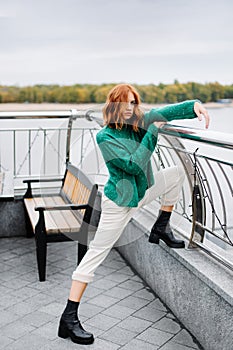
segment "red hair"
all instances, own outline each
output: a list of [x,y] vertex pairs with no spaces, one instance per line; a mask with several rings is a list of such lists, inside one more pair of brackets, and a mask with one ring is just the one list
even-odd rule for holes
[[133,114],[131,121],[132,127],[134,131],[138,131],[138,127],[144,113],[140,110],[139,106],[141,102],[140,97],[138,93],[134,87],[128,84],[119,84],[112,88],[109,93],[107,97],[106,103],[103,109],[104,124],[117,129],[121,129],[125,123],[124,114],[124,102],[128,102],[128,95],[130,91],[134,96],[135,104]]

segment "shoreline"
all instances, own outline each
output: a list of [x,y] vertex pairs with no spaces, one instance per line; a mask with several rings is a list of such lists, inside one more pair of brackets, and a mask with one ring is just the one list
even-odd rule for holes
[[[80,110],[86,110],[91,108],[95,109],[96,108],[100,108],[103,104],[90,103],[84,104],[72,104],[50,103],[0,103],[0,112],[21,111],[58,111],[75,109]],[[229,103],[224,103],[211,102],[207,103],[203,103],[204,106],[209,109],[216,108],[232,108],[233,106],[233,102]],[[146,108],[158,107],[166,105],[167,104],[150,104],[142,103],[142,106]]]

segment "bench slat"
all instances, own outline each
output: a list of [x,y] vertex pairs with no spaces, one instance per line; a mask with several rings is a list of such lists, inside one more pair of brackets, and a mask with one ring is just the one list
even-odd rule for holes
[[68,171],[67,172],[63,188],[64,193],[65,193],[70,200],[71,200],[75,185],[76,181],[77,181],[75,176]]
[[[70,232],[77,232],[77,228],[79,231],[80,226],[81,226],[79,221],[77,219],[72,212],[73,211],[60,211],[60,212],[63,216],[66,222],[68,222],[70,228]],[[62,205],[66,204],[64,200],[60,197],[56,196],[54,199],[56,205]]]
[[[50,215],[56,225],[57,228],[57,232],[66,233],[66,232],[70,232],[70,227],[69,223],[65,220],[62,214],[62,211],[49,211],[49,212]],[[56,205],[56,203],[54,199],[54,197],[45,197],[44,200],[47,206],[52,206]],[[46,222],[47,234],[52,233],[47,227],[47,223]],[[46,215],[48,212],[45,212]],[[76,225],[77,227],[77,222]],[[65,204],[64,202],[63,204]]]
[[[56,233],[58,232],[58,228],[55,221],[53,219],[51,212],[44,212],[46,227],[47,234],[48,233]],[[45,197],[34,197],[35,206],[45,206],[46,204],[46,202]]]
[[34,210],[35,206],[34,198],[25,198],[24,201],[25,206],[27,210],[34,233],[35,232],[35,228],[37,221],[38,223],[39,216],[39,212],[38,212]]

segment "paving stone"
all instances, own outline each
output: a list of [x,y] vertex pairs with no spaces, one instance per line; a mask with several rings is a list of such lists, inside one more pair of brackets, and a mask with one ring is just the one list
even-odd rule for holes
[[90,304],[89,305],[86,301],[85,303],[81,303],[79,307],[79,314],[80,316],[84,316],[88,318],[90,318],[96,315],[105,309],[102,307]]
[[176,320],[175,314],[174,316],[171,312],[168,312],[166,316],[166,317],[171,319]]
[[128,296],[132,294],[133,292],[134,291],[118,287],[117,285],[116,287],[114,287],[106,291],[104,291],[104,295],[106,295],[119,299],[123,299]]
[[135,297],[131,295],[128,297],[127,297],[119,302],[118,304],[121,306],[125,306],[135,310],[139,310],[140,309],[149,303],[149,301],[145,299]]
[[16,340],[24,335],[29,333],[35,329],[35,327],[23,324],[21,320],[16,320],[16,321],[9,324],[1,328],[1,333],[9,338],[15,339]]
[[156,322],[158,320],[162,318],[167,314],[163,312],[162,311],[150,308],[150,306],[145,306],[147,307],[142,308],[136,312],[135,312],[134,316],[147,320],[152,322]]
[[135,310],[128,307],[122,306],[118,303],[106,309],[102,312],[103,314],[111,316],[119,319],[122,320],[126,318],[130,315],[134,313],[135,311]]
[[152,291],[149,289],[144,288],[138,291],[133,294],[136,298],[137,297],[149,300],[151,301],[155,299],[156,298]]
[[112,261],[106,262],[104,260],[103,265],[104,266],[108,266],[106,267],[113,268],[115,270],[119,270],[123,271],[121,270],[125,267],[127,267],[127,265],[125,261],[114,260],[110,260]]
[[0,295],[3,295],[8,293],[9,292],[9,288],[8,288],[2,284],[0,286]]
[[3,262],[7,260],[8,264],[11,265],[11,259],[13,259],[17,258],[16,254],[14,252],[8,251],[7,250],[3,253],[1,253],[1,261],[3,261]]
[[[71,276],[74,269],[71,269],[71,272],[67,273],[66,270],[60,270],[59,268],[59,271],[51,274],[49,276],[48,274],[46,275],[50,278],[47,278],[46,283],[49,281],[50,283],[59,284],[60,284],[65,281],[69,281],[69,287],[71,284]],[[38,278],[37,281],[38,283]]]
[[0,333],[1,337],[0,345],[0,349],[3,349],[4,350],[7,346],[8,345],[13,342],[13,340],[3,335],[1,334],[3,333]]
[[119,345],[124,345],[129,342],[132,338],[134,338],[137,334],[136,332],[128,331],[130,330],[123,329],[117,326],[116,326],[114,327],[113,327],[101,335],[100,338],[103,339],[107,340]]
[[50,340],[52,341],[47,340],[39,349],[40,350],[78,350],[87,348],[87,346],[85,345],[78,345],[72,342],[70,338],[64,339],[56,337],[58,338],[55,340]]
[[19,278],[18,277],[18,274],[12,270],[8,270],[10,271],[5,271],[0,273],[0,280],[5,281],[9,281],[15,279]]
[[27,272],[23,274],[21,274],[22,278],[25,280],[30,281],[28,282],[33,283],[38,282],[38,273],[36,269],[34,270],[33,270],[29,273]]
[[93,304],[104,308],[107,308],[113,305],[119,301],[118,299],[108,296],[101,294],[103,295],[99,295],[93,298],[88,300],[87,303]]
[[14,298],[11,294],[9,290],[8,291],[8,292],[1,296],[0,301],[0,305],[5,306],[3,307],[7,308],[17,303],[22,301],[22,297],[21,296],[17,296]]
[[13,267],[4,263],[1,259],[0,262],[1,262],[0,267],[0,274],[1,272],[10,271],[12,268],[13,270]]
[[102,290],[98,288],[93,287],[91,283],[90,285],[88,285],[85,291],[85,296],[88,298],[92,298],[103,293],[103,290]]
[[128,317],[118,324],[118,327],[129,330],[135,332],[140,333],[152,325],[152,322],[146,321],[133,316],[130,316]]
[[174,342],[197,349],[199,348],[197,344],[194,342],[193,338],[187,330],[183,329],[173,338],[173,340]]
[[160,348],[160,350],[193,350],[193,348],[173,342],[174,341],[169,341],[169,342],[165,344],[165,345]]
[[37,350],[42,348],[46,343],[46,339],[43,337],[37,335],[31,334],[27,334],[16,341],[9,344],[4,350],[23,350],[21,349],[28,350]]
[[19,315],[18,316],[18,317],[22,316],[21,317],[31,313],[37,310],[38,308],[36,304],[30,304],[24,301],[20,302],[19,302],[11,306],[4,310],[13,314]]
[[[47,280],[51,280],[51,278],[49,277],[56,275],[56,274],[61,275],[61,273],[65,273],[63,272],[68,270],[60,267],[55,266],[47,265],[46,278]],[[70,273],[67,273],[67,275],[70,275]],[[71,270],[73,270],[72,268]]]
[[43,325],[48,322],[50,322],[53,318],[54,320],[54,316],[44,313],[37,311],[32,313],[28,315],[27,315],[22,318],[22,322],[24,322],[27,324],[37,327],[39,327]]
[[82,324],[85,330],[88,331],[90,330],[88,329],[91,329],[91,333],[93,333],[95,340],[106,331],[104,330],[102,330],[98,328],[93,326],[94,325],[90,326],[87,323],[86,325],[86,321],[84,322],[82,322]]
[[[129,342],[129,343],[122,347],[121,346],[121,350],[154,350],[159,349],[159,346],[153,345],[144,341],[138,339],[134,339]],[[175,350],[175,349],[176,348],[172,349]]]
[[118,285],[119,282],[118,281],[110,280],[108,278],[110,275],[108,276],[105,277],[107,278],[102,278],[97,280],[98,281],[92,282],[92,286],[93,286],[99,289],[106,290],[107,290],[114,287],[114,286]]
[[[56,279],[48,279],[44,282],[39,282],[38,280],[34,283],[31,284],[31,288],[32,287],[35,289],[46,292],[47,294],[51,294],[54,295],[54,288],[59,289],[59,294],[61,294],[64,292],[66,292],[66,288],[64,288],[61,284],[63,280],[63,278],[60,273],[59,276],[60,280]],[[57,295],[57,291],[56,289],[56,293]],[[54,275],[53,276],[54,278]]]
[[2,310],[4,311],[1,311],[0,323],[0,327],[4,327],[3,326],[8,324],[9,323],[13,322],[20,318],[20,315],[18,315],[14,313],[11,312],[13,311]]
[[134,291],[138,291],[144,287],[143,284],[135,281],[129,280],[128,280],[124,282],[120,284],[119,283],[119,287],[127,289]]
[[57,339],[57,335],[59,322],[49,322],[35,329],[31,332],[31,334],[44,337],[45,338],[49,340],[53,340]]
[[154,324],[153,325],[152,327],[165,331],[171,333],[175,334],[179,332],[181,329],[181,327],[179,323],[172,319],[165,317],[163,318]]
[[155,300],[151,302],[148,306],[150,306],[152,308],[157,309],[162,311],[167,312],[168,310],[164,304],[157,298]]
[[73,343],[70,339],[58,339],[52,342],[49,346],[47,345],[39,350],[87,350],[87,348],[91,350],[116,350],[120,348],[120,346],[111,342],[104,340],[105,339],[96,338],[93,344],[86,346],[88,345],[82,345]]
[[[107,341],[103,339],[97,338],[91,346],[90,344],[89,348],[92,350],[116,350],[120,348],[120,346],[111,342]],[[86,347],[85,348],[86,350]]]
[[128,266],[126,266],[120,270],[119,271],[123,274],[130,276],[131,276],[131,278],[135,276],[135,274],[133,270]]
[[169,333],[158,330],[154,328],[150,327],[142,333],[137,336],[137,339],[139,339],[143,340],[152,344],[158,345],[160,346],[167,342],[167,341],[173,337],[173,335]]
[[135,275],[130,278],[130,279],[134,281],[144,283],[144,281],[137,275]]
[[110,251],[109,258],[111,258],[111,260],[114,259],[119,261],[123,261],[123,262],[125,261],[118,251],[114,248]]
[[[10,289],[16,290],[15,289],[19,290],[18,289],[27,285],[31,282],[28,281],[23,279],[23,278],[19,278],[17,279],[13,279],[9,281],[3,283],[2,285]],[[15,273],[15,270],[14,271]]]
[[116,270],[115,268],[107,267],[109,266],[105,266],[101,265],[103,266],[99,266],[96,271],[95,273],[98,274],[105,276],[106,276],[115,272]]
[[47,313],[54,316],[60,316],[64,309],[64,305],[56,302],[53,302],[49,304],[40,308],[39,310],[38,308],[38,311]]
[[129,276],[118,271],[116,272],[115,272],[106,276],[106,279],[111,280],[116,282],[118,283],[116,284],[121,283],[129,279]]
[[[42,292],[41,292],[37,294],[35,298],[34,296],[26,299],[25,302],[30,305],[36,305],[37,309],[38,308],[42,306],[45,306],[58,299],[56,296],[56,295],[51,296],[51,295],[46,294]],[[64,303],[65,305],[65,300]]]
[[93,326],[98,328],[102,330],[107,330],[109,329],[118,323],[119,323],[119,319],[114,318],[101,313],[102,314],[98,314],[91,318],[86,321],[86,324],[89,326]]
[[33,273],[31,272],[36,271],[34,267],[33,266],[29,266],[25,264],[20,264],[13,267],[12,265],[11,267],[14,271],[15,272],[18,274]]
[[28,286],[23,286],[25,287],[16,290],[12,293],[10,294],[13,295],[18,296],[20,295],[24,297],[24,299],[29,298],[33,296],[35,297],[39,292],[39,291],[35,289]]

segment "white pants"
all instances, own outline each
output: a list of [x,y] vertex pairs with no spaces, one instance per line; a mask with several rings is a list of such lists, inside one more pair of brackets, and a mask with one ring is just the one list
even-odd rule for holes
[[182,168],[176,166],[164,169],[155,174],[155,184],[147,190],[143,199],[139,202],[138,207],[120,207],[103,195],[102,200],[102,210],[99,224],[94,239],[90,242],[89,249],[74,272],[73,271],[72,279],[87,283],[92,282],[96,268],[101,264],[108,254],[113,246],[119,238],[125,227],[136,211],[136,210],[149,203],[156,198],[161,196],[161,204],[164,206],[169,206],[173,205],[178,201],[181,189],[184,179],[184,173]]

